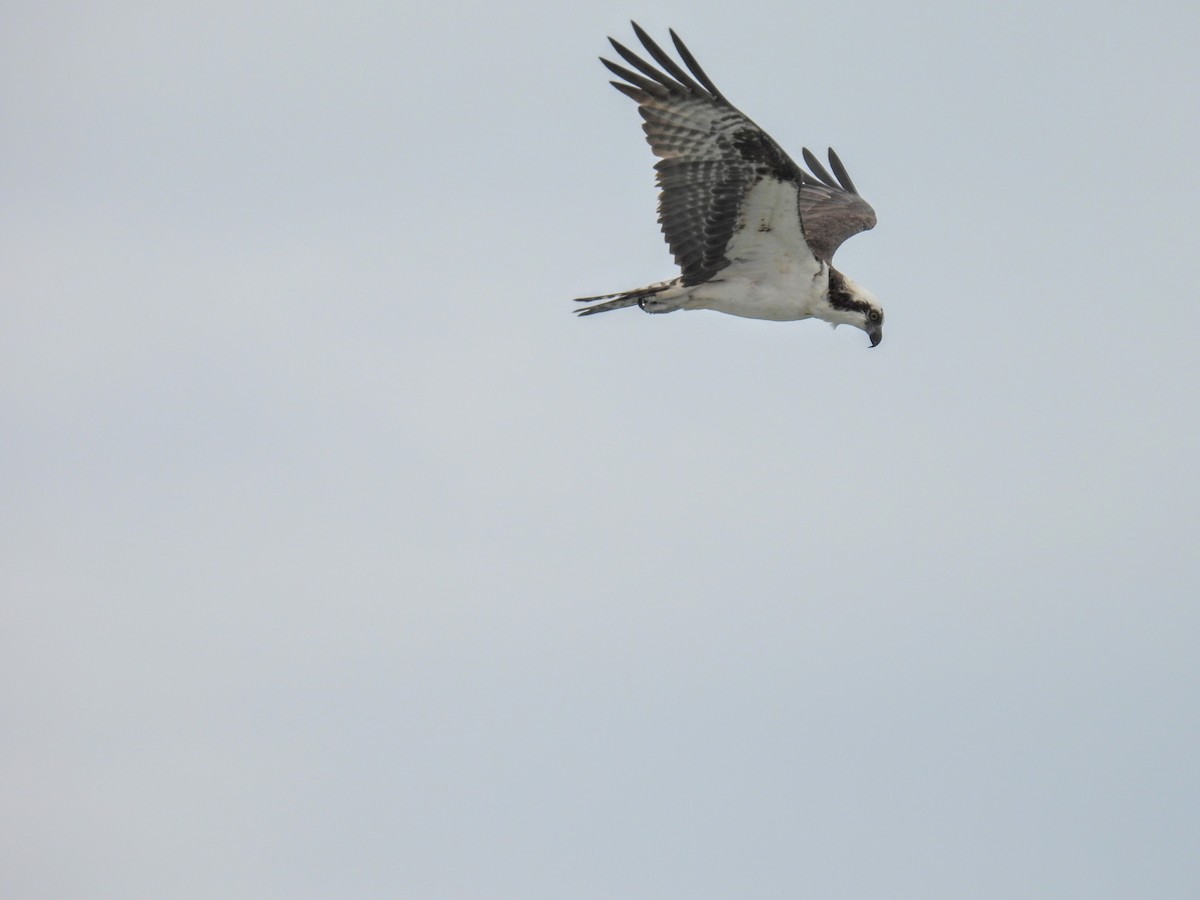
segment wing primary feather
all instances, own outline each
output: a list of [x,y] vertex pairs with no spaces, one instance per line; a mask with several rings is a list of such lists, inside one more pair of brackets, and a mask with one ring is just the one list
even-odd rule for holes
[[641,72],[661,84],[672,92],[686,92],[686,88],[681,84],[673,80],[628,49],[614,39],[610,37],[609,40],[613,47],[622,58]]
[[608,83],[632,99],[640,105],[651,99],[651,97],[643,91],[631,85],[613,80]]
[[685,71],[635,22],[630,22],[636,34],[646,49],[657,62],[682,84],[694,93],[705,94],[704,89]]
[[829,148],[828,153],[829,160],[834,173],[844,189],[853,194],[858,193],[845,167],[836,153],[832,148]]
[[662,98],[669,96],[670,91],[659,82],[645,77],[608,60],[601,57],[602,63],[613,73],[639,88],[645,93],[655,97]]
[[691,71],[717,100],[725,101],[724,97],[704,71],[693,55],[673,29],[669,29],[673,42],[682,59]]
[[839,186],[820,161],[808,148],[802,148],[802,154],[806,164],[807,164],[815,177],[821,182],[829,187],[838,188]]

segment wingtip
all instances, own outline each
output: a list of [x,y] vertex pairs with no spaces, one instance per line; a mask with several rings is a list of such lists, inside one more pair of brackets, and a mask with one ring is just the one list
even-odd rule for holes
[[852,194],[858,195],[858,192],[846,168],[833,148],[831,146],[828,150],[828,157],[834,173],[845,190]]
[[802,158],[817,182],[831,188],[836,188],[837,184],[816,155],[806,147],[802,147]]

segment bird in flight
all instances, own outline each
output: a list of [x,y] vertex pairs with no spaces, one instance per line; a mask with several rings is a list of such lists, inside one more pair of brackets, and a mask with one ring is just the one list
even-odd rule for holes
[[686,70],[634,22],[633,30],[658,68],[610,37],[611,45],[630,69],[602,57],[603,64],[621,80],[609,83],[637,102],[647,139],[656,157],[660,226],[682,274],[641,288],[579,299],[591,305],[576,311],[583,316],[637,305],[647,313],[665,313],[683,309],[708,309],[743,317],[779,321],[818,318],[834,325],[849,324],[865,331],[873,348],[881,342],[884,312],[874,295],[831,266],[834,253],[847,238],[876,225],[874,209],[860,197],[839,157],[830,148],[828,156],[833,176],[807,148],[802,150],[807,169],[798,166],[767,133],[727,101],[673,30],[669,33]]

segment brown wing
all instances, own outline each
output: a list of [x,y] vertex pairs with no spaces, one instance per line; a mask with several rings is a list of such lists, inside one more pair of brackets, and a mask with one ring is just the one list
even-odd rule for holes
[[859,196],[842,162],[832,149],[828,150],[830,163],[836,177],[836,181],[812,153],[805,147],[802,152],[805,162],[815,177],[806,172],[800,195],[800,210],[806,239],[816,256],[828,262],[841,244],[851,236],[874,227],[877,218],[871,206]]
[[638,103],[649,145],[660,160],[655,166],[660,189],[659,222],[687,286],[705,282],[731,262],[724,254],[738,223],[738,214],[746,195],[756,182],[768,177],[800,183],[802,171],[771,138],[723,97],[674,31],[670,31],[675,48],[689,71],[685,71],[634,22],[632,27],[650,56],[662,67],[661,71],[610,37],[614,49],[636,72],[603,58],[601,62],[624,81],[611,83]]
[[767,133],[727,101],[673,30],[670,37],[687,70],[674,60],[635,21],[633,30],[660,70],[610,37],[613,48],[635,71],[602,58],[601,62],[622,80],[610,83],[637,102],[648,142],[659,161],[655,166],[660,189],[659,220],[665,237],[680,268],[685,285],[704,283],[732,262],[724,253],[737,227],[740,209],[748,191],[763,178],[800,184],[800,213],[805,236],[815,255],[827,261],[847,237],[874,225],[874,211],[856,195],[843,167],[831,150],[831,163],[843,184],[834,181],[818,162],[814,168],[816,177],[800,168]]

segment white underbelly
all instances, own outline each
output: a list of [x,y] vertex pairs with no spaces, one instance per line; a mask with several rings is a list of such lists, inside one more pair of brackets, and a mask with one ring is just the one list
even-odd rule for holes
[[814,280],[806,274],[802,279],[760,279],[740,277],[717,281],[692,288],[684,308],[693,309],[708,309],[741,317],[777,321],[801,320],[811,317],[813,307],[824,291],[824,279]]
[[799,320],[811,317],[825,295],[828,284],[828,268],[814,257],[802,233],[798,208],[798,185],[766,177],[748,192],[739,214],[740,220],[725,253],[731,264],[717,273],[713,281],[689,289],[684,308],[709,309],[742,317],[779,321]]

